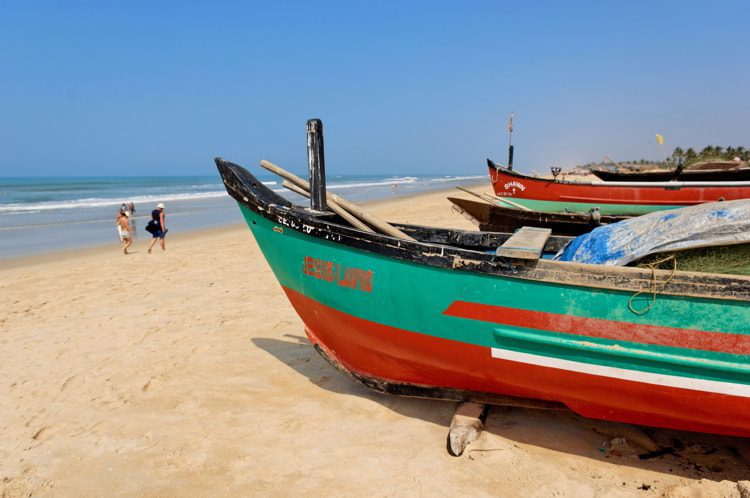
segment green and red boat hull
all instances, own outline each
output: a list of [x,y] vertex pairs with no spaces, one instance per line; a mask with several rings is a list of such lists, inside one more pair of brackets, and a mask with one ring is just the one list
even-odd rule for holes
[[[447,254],[454,249],[433,244],[407,243],[338,227],[306,216],[301,209],[278,208],[230,188],[264,256],[306,328],[308,338],[333,362],[370,386],[389,392],[454,399],[508,396],[560,403],[585,416],[656,426],[750,437],[750,300],[746,299],[748,279],[734,282],[741,287],[728,299],[661,293],[647,314],[632,313],[633,289],[570,283],[570,276],[543,280],[535,279],[535,270],[499,265],[497,272],[484,263],[472,266],[468,258]],[[548,276],[582,266],[566,264]]]
[[702,203],[750,198],[750,181],[720,182],[688,182],[678,181],[656,182],[572,182],[532,177],[498,166],[488,160],[488,165],[491,183],[496,196],[512,199],[512,201],[534,211],[553,212],[587,212],[593,208],[598,208],[603,215],[640,215],[659,210],[673,209]]

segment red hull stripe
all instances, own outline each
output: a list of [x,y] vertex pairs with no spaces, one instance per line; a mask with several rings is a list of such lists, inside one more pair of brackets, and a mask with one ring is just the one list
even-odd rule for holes
[[445,315],[526,328],[629,342],[744,355],[750,354],[750,335],[735,334],[684,329],[584,317],[566,315],[460,301],[455,301],[444,311]]
[[[560,200],[563,201],[586,203],[619,204],[632,204],[635,202],[631,199],[625,199],[617,200],[619,199],[599,198],[591,196],[582,197],[578,196],[560,195]],[[649,200],[647,204],[654,205],[664,205],[669,206],[681,204],[698,204],[702,201],[694,200],[696,201],[676,201],[672,199],[667,199],[665,200]]]

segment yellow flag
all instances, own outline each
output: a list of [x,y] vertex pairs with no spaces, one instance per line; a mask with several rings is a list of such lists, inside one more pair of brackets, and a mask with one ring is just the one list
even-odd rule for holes
[[656,141],[659,145],[663,145],[664,141],[664,137],[662,135],[658,134],[656,134],[655,137],[656,137]]

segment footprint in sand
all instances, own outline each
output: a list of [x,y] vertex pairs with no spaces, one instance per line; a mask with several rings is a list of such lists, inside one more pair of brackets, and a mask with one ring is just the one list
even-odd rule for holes
[[307,357],[300,357],[292,360],[286,363],[287,365],[292,367],[309,362],[311,358]]
[[70,377],[69,377],[61,384],[60,388],[60,392],[63,392],[70,384],[76,377],[75,375]]
[[324,376],[318,379],[312,380],[310,381],[319,386],[321,386],[326,383],[332,378],[328,376]]
[[48,440],[56,434],[57,434],[62,426],[62,424],[58,423],[54,423],[50,425],[43,426],[39,429],[32,435],[31,439],[40,442]]

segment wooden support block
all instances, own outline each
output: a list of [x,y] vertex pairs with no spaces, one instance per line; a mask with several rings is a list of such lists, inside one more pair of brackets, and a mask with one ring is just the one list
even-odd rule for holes
[[544,247],[551,234],[551,229],[546,228],[526,227],[522,227],[502,244],[495,253],[499,256],[519,259],[538,260],[541,256]]
[[447,447],[448,451],[451,456],[460,456],[464,451],[467,445],[474,441],[483,430],[484,424],[488,409],[488,405],[471,402],[463,402],[458,405],[450,426],[447,441]]

